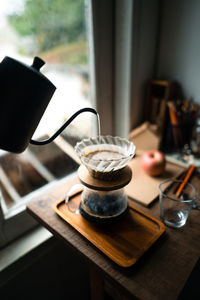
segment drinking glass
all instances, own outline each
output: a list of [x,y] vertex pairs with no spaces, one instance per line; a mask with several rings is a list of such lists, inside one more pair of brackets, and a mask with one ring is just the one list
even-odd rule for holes
[[[182,180],[168,179],[160,183],[159,187],[160,195],[160,216],[163,222],[168,226],[175,228],[181,227],[185,225],[194,202],[198,198],[198,193],[196,189],[193,185],[189,183],[184,183]],[[177,193],[177,191],[181,184],[183,187],[179,196]]]

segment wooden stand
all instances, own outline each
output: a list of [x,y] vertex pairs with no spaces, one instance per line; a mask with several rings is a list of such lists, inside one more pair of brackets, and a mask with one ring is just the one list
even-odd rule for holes
[[119,175],[112,180],[111,181],[98,179],[91,176],[87,168],[83,165],[81,165],[78,170],[78,176],[83,185],[87,187],[95,190],[106,191],[116,190],[122,188],[128,184],[131,180],[132,176],[132,171],[130,167],[128,166],[124,167],[121,171]]

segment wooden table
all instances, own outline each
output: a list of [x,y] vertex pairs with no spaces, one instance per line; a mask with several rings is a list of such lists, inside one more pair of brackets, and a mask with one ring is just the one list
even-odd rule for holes
[[[200,255],[200,211],[196,210],[192,210],[187,223],[184,227],[177,229],[166,228],[166,231],[154,245],[139,259],[137,263],[128,268],[123,268],[118,266],[103,254],[94,246],[71,226],[59,217],[51,206],[58,200],[64,197],[68,188],[79,180],[76,178],[69,181],[42,197],[31,202],[27,206],[28,212],[57,237],[61,238],[65,243],[72,247],[86,258],[90,266],[91,282],[91,291],[92,299],[103,299],[105,289],[115,299],[140,299],[144,300],[161,299],[168,299],[172,300],[177,298],[196,263]],[[150,208],[145,208],[136,203],[135,206],[155,217],[159,219],[159,204],[156,200]]]

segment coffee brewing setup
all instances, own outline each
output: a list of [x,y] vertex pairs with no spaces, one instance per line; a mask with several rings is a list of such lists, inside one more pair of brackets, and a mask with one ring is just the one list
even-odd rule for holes
[[[124,138],[100,135],[95,138],[84,139],[76,144],[75,150],[82,163],[78,170],[78,175],[79,179],[82,184],[82,191],[79,209],[74,211],[76,213],[81,213],[82,216],[89,221],[97,223],[108,223],[117,220],[127,213],[127,197],[124,191],[124,187],[129,183],[132,177],[132,172],[129,166],[127,165],[129,161],[135,154],[135,145]],[[70,190],[65,201],[69,208],[69,204],[71,192]],[[72,190],[76,189],[75,185]],[[80,189],[80,185],[76,186]]]
[[[97,137],[93,138],[84,139],[75,146],[75,150],[82,163],[78,171],[78,176],[84,187],[81,197],[81,202],[78,212],[87,219],[96,222],[107,222],[114,219],[117,219],[127,212],[127,198],[124,191],[124,187],[130,182],[132,175],[131,169],[127,165],[128,161],[135,155],[135,148],[134,144],[125,139],[119,137],[105,136],[100,135],[100,127],[99,116],[95,109],[89,107],[83,108],[74,113],[51,137],[46,140],[40,141],[33,140],[32,137],[52,96],[56,89],[52,82],[41,73],[40,69],[45,63],[41,58],[35,57],[31,66],[29,66],[13,58],[6,56],[0,64],[0,79],[1,85],[0,96],[0,148],[7,151],[15,153],[20,153],[24,151],[29,143],[36,145],[44,145],[49,143],[55,139],[80,113],[89,112],[96,114],[99,128],[99,133]],[[70,197],[66,196],[66,202],[68,206]]]

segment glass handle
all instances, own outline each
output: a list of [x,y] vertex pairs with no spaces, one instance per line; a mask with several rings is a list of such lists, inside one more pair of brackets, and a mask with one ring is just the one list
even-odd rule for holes
[[72,209],[69,204],[71,196],[72,196],[76,193],[83,191],[84,187],[82,184],[76,184],[74,185],[69,189],[65,198],[65,203],[68,207],[69,211],[73,212],[73,213],[77,214],[81,213],[79,211],[79,209]]

